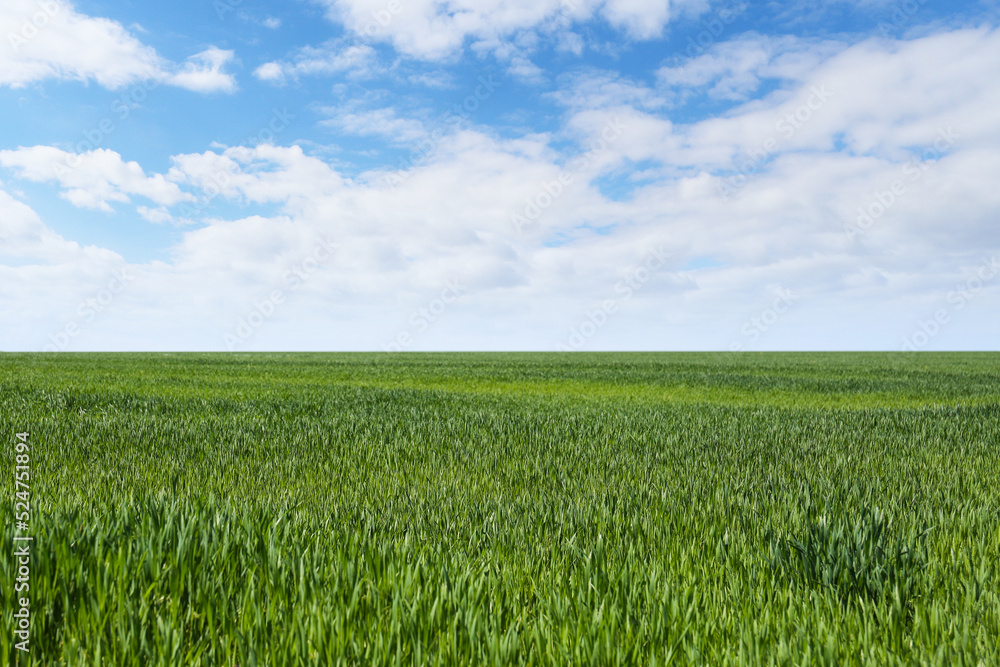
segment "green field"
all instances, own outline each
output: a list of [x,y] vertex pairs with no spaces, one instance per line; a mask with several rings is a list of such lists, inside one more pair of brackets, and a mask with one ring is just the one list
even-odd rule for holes
[[[1000,354],[282,354],[0,355],[0,426],[4,435],[4,527],[0,574],[4,619],[0,651],[13,664],[126,665],[657,664],[1000,664]],[[14,649],[15,572],[15,433],[30,431],[30,653]]]

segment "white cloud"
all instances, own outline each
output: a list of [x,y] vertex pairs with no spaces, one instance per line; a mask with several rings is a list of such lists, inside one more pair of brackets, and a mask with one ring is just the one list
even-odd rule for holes
[[[487,2],[474,2],[470,0],[419,0],[386,2],[382,0],[325,0],[331,19],[341,23],[358,36],[390,41],[399,53],[427,60],[444,59],[460,51],[467,42],[504,42],[511,39],[517,40],[533,32],[560,34],[567,31],[574,22],[583,23],[599,16],[634,39],[647,39],[660,35],[670,18],[670,3],[666,0],[494,0]],[[701,3],[678,3],[689,6]]]
[[606,0],[601,12],[613,26],[620,28],[635,39],[650,39],[660,35],[670,16],[670,2],[666,0]]
[[0,151],[0,165],[15,170],[21,178],[37,182],[56,181],[63,190],[62,196],[76,206],[111,212],[110,202],[130,202],[129,195],[139,195],[164,206],[193,200],[193,196],[184,192],[174,183],[169,182],[160,173],[148,177],[137,162],[125,162],[118,153],[105,149],[98,149],[81,154],[69,153],[50,146],[36,146]]
[[[81,246],[50,229],[32,208],[0,188],[0,317],[6,324],[0,332],[0,350],[20,349],[37,350],[50,343],[50,337],[62,333],[65,341],[69,341],[70,334],[65,333],[65,326],[88,293],[92,295],[107,284],[110,274],[125,267],[125,260],[115,252],[95,246]],[[79,333],[79,326],[69,329],[74,335]]]
[[229,92],[235,89],[232,77],[219,70],[231,57],[231,53],[212,48],[196,55],[183,65],[179,66],[159,56],[153,48],[142,43],[118,22],[79,13],[70,2],[59,0],[5,0],[0,6],[0,32],[5,42],[0,50],[0,86],[20,88],[32,83],[49,79],[93,81],[106,88],[115,89],[138,81],[150,79],[202,92],[217,90]]
[[[978,75],[1000,55],[999,35],[973,30],[892,45],[873,42],[846,48],[807,69],[784,70],[783,55],[800,51],[800,43],[772,47],[751,75],[775,77],[785,86],[766,99],[734,108],[726,117],[676,125],[661,110],[669,89],[648,89],[594,72],[599,82],[570,79],[564,100],[572,102],[564,136],[579,139],[580,152],[598,146],[579,170],[550,147],[555,137],[538,136],[503,142],[474,131],[460,132],[444,139],[425,164],[408,170],[394,189],[377,177],[329,184],[336,173],[314,164],[311,177],[283,178],[278,174],[309,157],[288,155],[286,164],[262,176],[274,198],[286,197],[285,215],[301,227],[267,226],[269,234],[333,233],[346,250],[342,264],[313,281],[317,306],[323,293],[352,295],[351,282],[375,302],[394,294],[427,294],[448,275],[461,275],[474,289],[474,302],[497,318],[527,317],[525,338],[496,339],[495,345],[538,345],[539,335],[559,340],[585,309],[613,290],[622,273],[641,260],[647,246],[662,243],[674,250],[678,260],[631,302],[622,320],[636,323],[646,346],[723,347],[742,339],[743,321],[768,305],[775,285],[795,290],[801,301],[786,330],[812,326],[812,345],[897,347],[899,331],[908,332],[907,314],[947,292],[967,265],[1000,248],[991,238],[992,214],[1000,196],[982,181],[996,170],[1000,134],[987,118],[999,102],[997,86]],[[948,117],[964,138],[934,162],[872,229],[854,239],[844,232],[859,209],[899,178],[913,146],[930,147]],[[723,177],[771,136],[780,146],[729,202],[719,195]],[[658,162],[649,182],[632,182],[627,196],[611,199],[600,189],[623,165]],[[189,236],[188,257],[224,257],[223,247],[253,233],[240,223],[226,223],[227,234],[214,237],[211,251],[200,245],[208,236]],[[777,124],[807,104],[814,88],[826,85],[834,94],[788,137]],[[843,299],[887,313],[884,322],[859,326],[857,317],[827,315]],[[722,58],[725,64],[691,84],[711,87],[730,77],[729,91],[739,91],[735,60]],[[510,218],[532,201],[545,201],[536,225],[517,235]],[[434,337],[454,344],[463,326],[481,334],[474,321],[457,314]],[[600,150],[602,131],[616,114],[627,127],[621,137]],[[725,266],[694,272],[680,270],[689,259],[714,256]],[[623,324],[618,333],[602,332],[604,345],[638,344]],[[572,180],[555,199],[547,192],[563,172]],[[768,344],[780,347],[796,339],[777,332]],[[261,186],[255,177],[240,185],[245,197]],[[836,151],[837,141],[864,149],[861,154]],[[673,338],[656,337],[668,321]],[[981,303],[995,303],[997,291],[983,295]],[[744,41],[718,53],[750,48]],[[349,345],[372,346],[359,338]]]
[[15,258],[19,260],[34,259],[49,263],[75,262],[85,259],[96,261],[106,261],[121,260],[117,255],[109,251],[95,247],[84,248],[54,232],[45,226],[37,213],[26,204],[16,199],[4,190],[0,188],[0,265],[6,264],[8,260]]
[[293,56],[291,62],[277,61],[265,63],[258,67],[254,73],[259,79],[280,84],[285,78],[295,78],[300,76],[341,73],[346,72],[355,77],[365,78],[380,70],[375,49],[366,45],[345,45],[339,40],[332,40],[319,47],[308,46],[301,49]]
[[[223,338],[262,296],[281,289],[288,301],[245,347],[251,348],[379,349],[410,325],[410,315],[456,278],[465,294],[411,348],[552,348],[602,300],[618,299],[619,311],[586,348],[727,348],[733,342],[749,343],[740,328],[772,303],[776,285],[796,293],[796,306],[753,347],[899,348],[900,341],[988,256],[1000,253],[995,227],[1000,191],[991,182],[1000,170],[1000,133],[994,120],[1000,88],[983,74],[1000,62],[1000,32],[956,31],[903,43],[867,42],[843,49],[812,68],[778,78],[781,88],[764,99],[734,106],[725,116],[684,124],[660,103],[668,90],[626,82],[608,94],[585,75],[567,80],[565,131],[503,139],[473,128],[446,134],[425,161],[396,174],[373,171],[353,178],[299,148],[261,145],[174,156],[166,184],[210,192],[242,205],[267,204],[267,214],[199,220],[200,228],[185,230],[168,263],[148,267],[149,282],[135,288],[136,311],[109,324],[106,345],[135,346],[127,338],[142,329],[164,331],[146,347],[190,346],[222,350]],[[935,339],[935,346],[982,346],[1000,324],[1000,276],[963,311],[971,317]],[[659,273],[625,300],[615,287],[644,261],[650,247],[665,246],[673,256]],[[724,178],[771,137],[777,146],[727,201],[719,195]],[[862,235],[845,234],[845,226],[901,178],[906,187]],[[173,216],[178,194],[135,166],[129,182],[160,193],[145,217]],[[335,255],[295,289],[288,272],[304,263],[320,238],[339,243]],[[103,202],[139,189],[105,176],[112,188],[78,187]],[[373,132],[379,121],[408,121],[397,110],[354,119],[356,132]],[[929,159],[910,163],[952,125],[956,139]],[[27,176],[51,161],[38,156],[12,164]],[[534,223],[519,233],[511,219],[535,205]],[[777,125],[803,108],[809,111],[789,135]],[[814,87],[834,92],[821,105],[807,106]],[[604,132],[616,115],[624,128],[619,137]],[[688,269],[709,256],[714,268]],[[575,139],[577,161],[562,147]],[[118,173],[111,155],[101,171]],[[706,87],[722,78],[694,78]],[[613,82],[604,72],[590,78]]]
[[136,207],[136,211],[145,219],[150,222],[155,224],[170,223],[176,223],[177,219],[169,211],[165,206],[161,206],[154,209],[149,207],[140,205]]
[[448,72],[442,71],[430,71],[424,70],[406,77],[412,83],[422,85],[432,89],[447,89],[455,87],[454,79]]
[[363,136],[381,136],[397,144],[412,144],[426,137],[428,132],[420,120],[399,117],[394,108],[382,108],[364,111],[334,108],[326,108],[321,111],[331,117],[320,122],[320,126],[336,128],[346,133]]
[[265,81],[280,82],[284,77],[284,68],[279,62],[268,62],[258,67],[254,73],[258,78]]
[[222,71],[223,67],[234,59],[234,52],[213,47],[190,57],[179,72],[168,76],[167,83],[198,92],[226,92],[230,93],[236,91],[236,82],[233,76]]
[[560,77],[559,86],[549,96],[570,109],[583,109],[604,108],[623,105],[643,109],[654,109],[664,107],[667,101],[663,92],[629,80],[615,72],[597,71],[583,71]]
[[567,52],[579,57],[583,54],[585,44],[581,35],[573,32],[563,32],[557,36],[556,48],[560,51]]
[[543,83],[547,80],[542,69],[523,55],[515,55],[511,59],[507,70],[509,74],[515,78],[532,83]]
[[765,79],[800,81],[826,59],[847,47],[845,43],[833,41],[819,41],[788,36],[772,37],[749,33],[731,40],[714,44],[703,54],[679,65],[662,67],[656,72],[660,84],[674,101],[682,101],[694,92],[699,91],[717,99],[740,101],[748,100]]
[[172,157],[174,164],[167,176],[174,183],[185,183],[208,192],[220,191],[220,195],[255,203],[296,202],[296,206],[308,207],[310,197],[321,197],[325,192],[341,190],[343,179],[325,163],[317,158],[306,156],[299,146],[284,147],[264,144],[251,148],[239,146],[227,149],[221,154],[210,151],[200,154],[185,154]]

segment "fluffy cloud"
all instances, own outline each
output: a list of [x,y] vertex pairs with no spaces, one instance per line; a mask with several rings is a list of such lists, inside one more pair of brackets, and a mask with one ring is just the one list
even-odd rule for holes
[[[120,257],[114,253],[94,246],[82,247],[47,228],[34,210],[4,190],[0,188],[0,256],[7,260],[15,259],[33,266],[32,260],[50,264],[67,264],[81,261],[104,262],[122,261]],[[0,265],[8,263],[0,259]]]
[[[631,40],[647,40],[661,36],[673,13],[696,15],[708,8],[705,0],[687,0],[671,3],[667,0],[496,0],[490,2],[413,0],[324,0],[331,20],[346,27],[356,41],[370,40],[388,42],[399,54],[425,61],[449,61],[467,47],[479,55],[491,54],[505,66],[510,76],[534,84],[544,83],[547,78],[544,71],[530,59],[542,41],[549,41],[559,50],[582,55],[585,40],[573,30],[574,25],[598,21],[610,24]],[[367,77],[386,69],[377,63],[375,50],[365,44],[353,43],[349,37],[329,41],[320,46],[302,48],[288,60],[266,62],[254,72],[259,79],[276,83],[302,75],[346,72],[355,77]]]
[[175,183],[186,183],[211,195],[219,194],[251,203],[298,202],[304,205],[312,197],[322,197],[327,191],[339,191],[343,186],[343,179],[323,161],[305,154],[299,146],[285,147],[263,144],[253,148],[233,147],[220,154],[210,151],[200,154],[187,154],[172,157],[174,164],[167,177]]
[[326,108],[322,111],[331,117],[320,122],[320,126],[336,128],[345,133],[362,136],[381,136],[395,143],[406,145],[414,144],[427,136],[427,131],[422,122],[415,119],[400,117],[394,108],[382,108],[365,111],[333,108]]
[[669,91],[682,97],[697,90],[717,99],[741,101],[748,99],[765,79],[799,81],[830,56],[844,49],[846,44],[830,40],[822,41],[785,36],[776,38],[749,33],[730,41],[715,44],[703,54],[679,65],[663,67],[657,73],[662,86]]
[[[913,322],[904,315],[931,306],[1000,246],[988,241],[1000,195],[982,183],[996,169],[1000,135],[988,119],[1000,90],[978,74],[1000,61],[1000,33],[987,31],[958,31],[900,43],[823,44],[827,57],[806,67],[792,65],[790,54],[805,52],[803,41],[756,42],[748,37],[708,53],[712,61],[693,63],[685,85],[707,91],[727,80],[726,91],[751,90],[764,77],[784,84],[764,99],[735,106],[726,116],[688,124],[671,123],[663,110],[681,81],[663,78],[655,88],[621,82],[613,93],[583,77],[569,80],[560,98],[570,103],[563,136],[501,141],[475,131],[458,132],[442,141],[425,164],[398,173],[367,176],[330,187],[334,174],[313,166],[311,179],[285,180],[287,216],[301,227],[274,226],[292,235],[333,233],[346,250],[342,264],[313,281],[318,291],[351,295],[351,284],[370,295],[429,293],[448,276],[461,276],[475,291],[477,302],[532,320],[536,337],[547,309],[556,321],[592,307],[591,300],[572,306],[574,293],[615,296],[615,285],[654,247],[668,246],[674,258],[627,306],[652,331],[670,321],[678,336],[659,345],[696,345],[686,332],[730,319],[700,344],[726,348],[733,342],[750,343],[741,333],[743,321],[769,305],[779,287],[796,293],[795,319],[813,322],[816,346],[896,346]],[[823,314],[842,298],[901,317],[858,329],[858,314],[840,319]],[[551,150],[555,139],[578,141],[576,157]],[[764,52],[751,69],[741,70],[734,53]],[[657,303],[674,303],[674,311],[658,315],[648,309]],[[796,339],[778,331],[770,341],[777,348]],[[684,268],[708,256],[715,269]],[[310,158],[287,155],[285,168]],[[517,300],[545,304],[522,311]],[[264,178],[274,196],[277,174]],[[243,184],[245,194],[257,191],[256,181]],[[232,243],[244,232],[233,222]],[[997,299],[995,287],[979,300]],[[791,321],[785,332],[802,331]],[[531,222],[518,230],[517,218]]]
[[[660,35],[671,17],[669,0],[492,0],[488,2],[474,2],[470,0],[447,0],[440,2],[429,0],[400,1],[392,0],[326,0],[330,17],[360,36],[388,40],[400,53],[423,59],[432,60],[445,58],[459,51],[467,42],[500,43],[528,32],[565,34],[571,25],[601,18],[635,39],[648,39]],[[704,2],[674,2],[680,10],[700,11]]]
[[[240,216],[200,218],[172,250],[171,263],[144,268],[153,279],[136,289],[144,326],[162,327],[161,348],[176,340],[214,350],[255,308],[274,311],[245,348],[377,349],[420,330],[412,316],[453,283],[461,295],[412,348],[553,348],[610,299],[617,309],[585,348],[724,349],[735,343],[751,348],[899,348],[901,340],[1000,253],[994,225],[1000,192],[990,181],[1000,170],[1000,134],[992,115],[1000,100],[997,83],[981,75],[1000,64],[1000,32],[967,29],[904,42],[873,41],[845,47],[810,67],[773,75],[780,88],[759,100],[734,102],[725,115],[695,122],[672,121],[668,95],[681,83],[623,84],[614,95],[598,94],[608,74],[593,72],[566,80],[564,130],[505,139],[474,127],[449,131],[420,165],[347,176],[332,164],[295,147],[263,145],[177,155],[164,181],[130,167],[133,185],[103,178],[116,192],[143,194],[162,206],[144,212],[148,220],[174,214],[185,205],[179,186],[250,209]],[[936,338],[935,346],[967,346],[988,339],[998,325],[999,277],[980,283],[962,321]],[[795,306],[753,340],[744,333],[746,325],[788,292]],[[691,87],[709,91],[736,66],[706,67],[707,74],[686,79]],[[0,159],[26,177],[45,171],[16,152],[0,153]],[[788,42],[768,52],[755,71],[764,73],[797,45]],[[127,347],[127,320],[106,341]],[[358,118],[354,131],[369,133],[377,118]],[[282,308],[257,305],[278,290]],[[123,168],[106,154],[103,174]],[[406,121],[400,111],[383,110],[383,119]],[[654,253],[669,254],[650,271]],[[719,50],[750,48],[745,42]]]
[[176,184],[168,181],[160,173],[148,177],[137,162],[125,162],[118,153],[105,149],[97,149],[81,154],[69,153],[53,147],[37,146],[0,151],[0,165],[17,171],[20,177],[37,182],[56,181],[63,190],[62,196],[76,206],[111,212],[110,202],[130,202],[129,195],[139,195],[160,204],[169,205],[194,199],[192,195],[182,192]]
[[[101,293],[116,272],[121,272],[126,266],[125,260],[115,252],[95,246],[82,246],[49,229],[33,209],[4,190],[0,188],[0,317],[5,323],[0,339],[0,349],[25,349],[38,350],[51,343],[53,337],[68,345],[72,335],[78,335],[84,318],[74,316],[77,310],[83,311],[87,308],[85,299]],[[68,323],[70,333],[65,332]]]
[[297,52],[290,61],[274,61],[263,64],[253,72],[258,79],[275,83],[281,83],[287,78],[294,78],[305,75],[328,74],[350,72],[352,76],[364,78],[379,70],[376,51],[368,45],[344,45],[340,40],[332,40],[319,47],[304,47]]
[[621,29],[631,36],[637,39],[649,39],[659,36],[662,32],[670,17],[670,2],[662,0],[607,0],[601,9],[601,14],[614,26]]
[[137,81],[150,79],[201,92],[214,91],[230,92],[236,88],[232,76],[220,70],[232,57],[232,53],[212,48],[194,56],[181,66],[166,60],[132,35],[119,22],[78,13],[71,3],[60,0],[5,0],[0,6],[0,35],[5,36],[4,48],[0,49],[0,86],[19,88],[38,81],[53,79],[92,81],[111,90]]
[[166,76],[166,83],[198,92],[232,92],[236,90],[236,83],[233,76],[223,71],[224,67],[234,59],[234,52],[213,47],[191,57],[187,61],[178,72]]

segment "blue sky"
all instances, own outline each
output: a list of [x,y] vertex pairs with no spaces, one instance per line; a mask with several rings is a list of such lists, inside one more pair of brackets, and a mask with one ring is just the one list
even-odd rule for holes
[[997,2],[863,1],[777,3],[621,0],[320,0],[284,3],[232,0],[162,3],[7,0],[0,13],[0,350],[600,350],[997,349],[1000,314],[1000,190],[994,184],[1000,169],[1000,6]]

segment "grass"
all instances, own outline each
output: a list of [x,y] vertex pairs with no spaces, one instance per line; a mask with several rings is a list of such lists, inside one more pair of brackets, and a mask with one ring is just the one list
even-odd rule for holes
[[1000,546],[1000,354],[589,354],[108,354],[0,356],[0,432],[6,433],[4,513],[14,517],[14,433],[31,431],[31,652],[22,656],[9,629],[14,600],[13,520],[4,524],[0,588],[8,629],[0,634],[0,652],[13,664],[123,665],[666,664],[900,664],[987,665],[1000,663],[1000,603],[996,567]]

